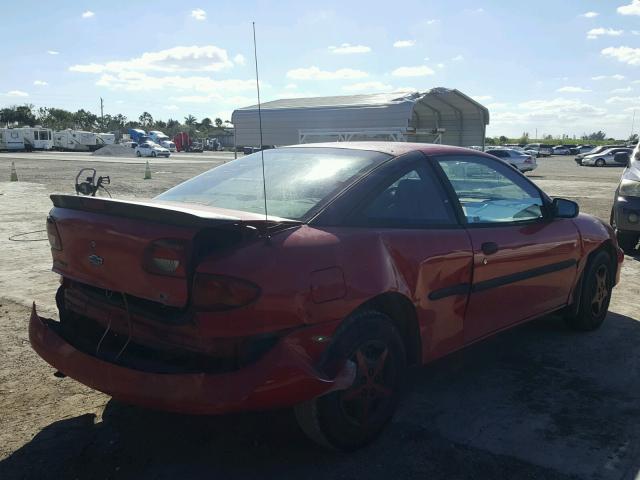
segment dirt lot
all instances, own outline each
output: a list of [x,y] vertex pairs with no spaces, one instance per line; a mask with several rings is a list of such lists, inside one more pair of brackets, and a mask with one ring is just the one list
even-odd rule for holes
[[[231,157],[223,154],[211,156],[185,155],[152,164],[152,180],[143,180],[144,164],[132,159],[99,159],[80,154],[44,154],[16,155],[0,154],[0,353],[0,478],[255,478],[403,478],[428,476],[435,479],[472,478],[498,479],[635,478],[640,470],[640,355],[636,349],[640,343],[640,258],[626,257],[620,286],[615,291],[608,319],[600,331],[578,335],[567,330],[556,316],[540,319],[413,372],[404,403],[385,434],[374,445],[348,456],[320,451],[303,437],[289,411],[204,418],[158,413],[122,405],[67,378],[62,379],[30,350],[27,333],[29,306],[35,298],[41,313],[55,315],[53,294],[58,281],[51,271],[47,241],[9,241],[9,236],[42,229],[50,203],[47,196],[53,192],[70,192],[78,169],[84,164],[112,177],[111,193],[118,197],[150,197]],[[620,168],[580,168],[568,157],[539,160],[540,168],[529,176],[550,194],[578,200],[583,211],[608,219]],[[9,183],[10,161],[15,160],[21,182]],[[40,240],[45,234],[38,232],[17,239]]]

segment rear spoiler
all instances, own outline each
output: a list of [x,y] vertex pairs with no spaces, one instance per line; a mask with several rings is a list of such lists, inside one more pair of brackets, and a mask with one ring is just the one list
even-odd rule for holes
[[241,218],[236,216],[226,215],[212,210],[196,208],[191,208],[187,205],[173,204],[162,202],[144,202],[60,194],[54,194],[50,196],[55,207],[115,216],[186,227],[211,227],[225,225],[247,225],[265,228],[299,225],[303,222],[294,220],[271,216],[267,218]]
[[243,223],[240,218],[207,212],[160,204],[99,198],[84,196],[54,194],[50,196],[55,207],[115,216],[180,226],[197,227],[208,227],[226,224]]

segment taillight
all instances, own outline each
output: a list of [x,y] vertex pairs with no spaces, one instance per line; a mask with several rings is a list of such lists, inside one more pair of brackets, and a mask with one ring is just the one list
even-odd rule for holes
[[60,251],[62,250],[62,243],[54,218],[48,215],[47,220],[47,224],[46,228],[49,242],[52,249]]
[[187,250],[186,245],[182,240],[170,239],[163,239],[152,242],[145,251],[143,261],[143,266],[146,271],[153,274],[177,277],[186,277]]
[[194,278],[193,291],[193,305],[198,310],[226,310],[247,305],[252,302],[260,295],[260,291],[259,287],[248,281],[226,276],[197,273]]

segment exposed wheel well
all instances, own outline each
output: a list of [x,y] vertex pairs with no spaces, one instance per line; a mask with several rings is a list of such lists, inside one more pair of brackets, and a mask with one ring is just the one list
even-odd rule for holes
[[404,344],[407,355],[407,365],[413,365],[420,364],[422,356],[422,343],[418,323],[416,310],[412,302],[405,296],[396,292],[388,292],[383,294],[376,296],[360,306],[357,310],[368,309],[372,309],[383,313],[392,319],[399,331]]
[[609,256],[611,261],[611,265],[613,273],[613,278],[615,278],[617,274],[618,263],[617,260],[617,252],[614,246],[612,241],[610,239],[606,241],[595,250],[589,254],[588,261],[591,261],[596,254],[601,251],[605,251]]

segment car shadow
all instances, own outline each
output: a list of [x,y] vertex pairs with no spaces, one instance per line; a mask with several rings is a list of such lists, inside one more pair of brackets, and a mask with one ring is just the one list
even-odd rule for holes
[[635,475],[640,467],[638,421],[640,390],[637,380],[640,363],[637,347],[640,342],[640,323],[629,317],[611,312],[601,330],[578,334],[569,331],[558,317],[546,317],[503,333],[429,365],[411,370],[406,395],[397,415],[379,439],[366,448],[347,454],[322,450],[303,437],[290,410],[207,417],[161,413],[109,401],[99,422],[93,414],[55,421],[0,464],[0,478],[256,478],[393,478],[402,477],[515,479],[622,478],[625,473]]

